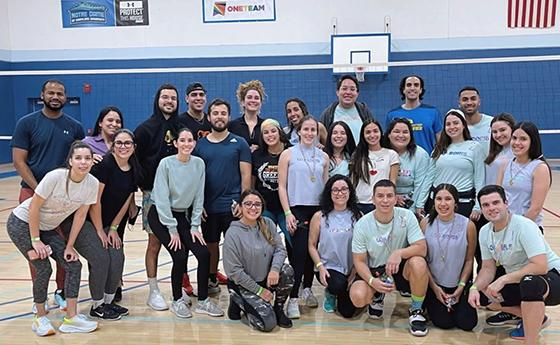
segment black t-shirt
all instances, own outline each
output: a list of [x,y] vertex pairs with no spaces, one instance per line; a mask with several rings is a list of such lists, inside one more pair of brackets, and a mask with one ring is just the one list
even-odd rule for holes
[[230,122],[228,127],[229,131],[244,138],[250,146],[255,145],[260,145],[261,130],[260,130],[262,122],[265,120],[259,116],[257,116],[257,123],[253,130],[253,134],[250,134],[248,125],[245,120],[244,115]]
[[212,128],[207,118],[206,114],[204,114],[202,121],[198,121],[188,114],[188,112],[184,112],[179,116],[179,120],[182,126],[190,129],[193,133],[195,140],[205,137],[210,133]]
[[252,175],[256,177],[256,188],[263,196],[266,202],[266,209],[273,212],[281,211],[282,209],[279,199],[278,190],[278,167],[279,155],[272,155],[266,150],[259,149],[252,153]]
[[105,155],[102,161],[92,167],[91,172],[99,181],[105,185],[101,198],[102,219],[103,227],[110,226],[115,217],[122,207],[129,195],[137,189],[134,180],[134,174],[132,168],[128,171],[122,171],[117,164],[113,155],[109,153]]

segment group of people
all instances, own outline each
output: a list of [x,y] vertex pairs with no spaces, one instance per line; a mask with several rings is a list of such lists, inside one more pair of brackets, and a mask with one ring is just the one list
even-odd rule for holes
[[[494,325],[515,322],[512,336],[534,344],[539,329],[550,323],[543,306],[558,304],[555,289],[559,277],[560,261],[543,238],[542,210],[551,182],[551,171],[543,156],[538,128],[530,122],[516,123],[512,115],[504,113],[491,117],[480,112],[481,96],[475,87],[465,87],[458,92],[458,109],[450,109],[442,118],[437,109],[421,102],[426,91],[421,76],[404,76],[399,87],[404,104],[388,113],[384,128],[365,104],[357,101],[360,85],[351,74],[337,80],[336,101],[324,110],[319,121],[310,115],[304,102],[296,97],[285,101],[287,127],[260,113],[266,95],[263,84],[256,79],[239,85],[237,95],[243,114],[231,122],[231,104],[219,97],[207,104],[207,91],[200,82],[188,85],[185,96],[189,110],[179,115],[179,93],[175,85],[163,84],[155,95],[152,115],[132,132],[124,128],[124,116],[116,106],[102,109],[91,136],[85,137],[81,125],[62,112],[66,97],[63,83],[55,80],[46,81],[42,89],[43,109],[19,119],[12,141],[14,164],[22,178],[21,202],[7,221],[8,233],[32,267],[35,316],[32,329],[40,336],[55,333],[45,309],[51,256],[57,261],[57,290],[54,301],[68,310],[60,331],[91,332],[98,325],[75,311],[80,272],[79,253],[90,265],[91,316],[116,321],[129,312],[121,306],[124,228],[140,214],[133,197],[138,186],[142,192],[142,224],[149,235],[145,258],[149,286],[148,305],[155,310],[171,310],[177,317],[192,318],[190,294],[198,298],[194,312],[219,317],[225,313],[209,296],[220,292],[220,284],[226,284],[231,298],[226,315],[236,321],[244,313],[252,326],[266,332],[277,326],[288,327],[301,315],[300,303],[312,308],[320,304],[312,289],[314,277],[325,287],[322,306],[325,312],[337,312],[349,319],[366,307],[369,318],[382,318],[385,294],[397,290],[412,299],[409,310],[410,333],[421,337],[428,333],[427,318],[437,327],[471,330],[477,325],[476,307],[484,306],[501,312],[486,321]],[[173,300],[169,307],[157,284],[158,257],[162,244],[172,257],[171,281]],[[196,294],[186,271],[189,250],[198,258]],[[218,271],[222,233],[224,275]],[[474,274],[474,260],[480,272]]]

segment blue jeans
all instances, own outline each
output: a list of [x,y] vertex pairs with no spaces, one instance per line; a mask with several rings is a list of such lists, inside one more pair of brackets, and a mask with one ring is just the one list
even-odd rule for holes
[[274,212],[268,211],[270,210],[266,210],[263,212],[263,216],[270,218],[281,230],[284,235],[285,238],[288,245],[292,246],[291,240],[291,236],[286,226],[286,221],[284,213],[282,210]]

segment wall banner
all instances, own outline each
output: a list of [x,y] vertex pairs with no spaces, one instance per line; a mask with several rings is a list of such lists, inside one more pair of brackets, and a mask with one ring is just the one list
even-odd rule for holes
[[131,1],[111,0],[61,0],[62,23],[64,28],[94,27],[107,26],[124,26],[149,25],[148,10],[148,0],[135,0]]
[[276,21],[275,0],[231,0],[227,1],[213,0],[202,0],[203,6],[203,23],[210,23],[238,22],[247,21]]

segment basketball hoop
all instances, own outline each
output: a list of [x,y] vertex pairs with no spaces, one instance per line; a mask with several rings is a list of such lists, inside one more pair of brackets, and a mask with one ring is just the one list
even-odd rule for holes
[[354,66],[354,70],[356,78],[358,81],[359,82],[364,82],[365,80],[365,66]]

